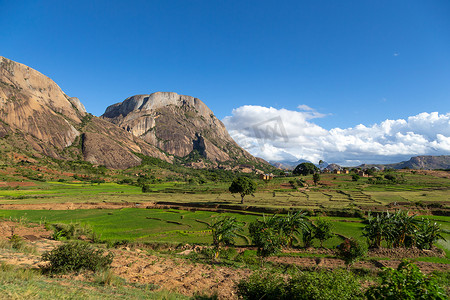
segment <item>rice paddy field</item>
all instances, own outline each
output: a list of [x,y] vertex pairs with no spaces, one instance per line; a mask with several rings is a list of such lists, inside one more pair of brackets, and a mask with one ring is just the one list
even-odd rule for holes
[[[38,223],[78,223],[87,224],[92,227],[102,240],[112,242],[125,240],[130,241],[146,242],[211,244],[211,237],[207,225],[220,216],[227,215],[234,216],[244,224],[244,231],[237,241],[239,245],[249,245],[248,224],[264,214],[246,212],[250,207],[277,210],[301,210],[316,211],[315,215],[335,210],[358,210],[362,212],[400,208],[414,211],[439,223],[444,231],[443,235],[446,241],[442,240],[438,244],[450,254],[450,217],[446,216],[431,215],[430,207],[448,211],[450,200],[450,178],[410,172],[402,172],[404,182],[396,184],[370,184],[366,177],[356,182],[348,175],[323,174],[319,185],[313,185],[311,176],[303,177],[306,187],[291,184],[296,177],[278,178],[268,182],[258,181],[258,190],[252,195],[245,196],[245,205],[240,204],[240,195],[228,192],[229,183],[225,182],[192,185],[184,182],[167,182],[150,184],[151,193],[142,193],[140,186],[113,183],[53,182],[34,182],[0,188],[0,218],[22,220]],[[333,222],[333,231],[339,235],[327,241],[325,246],[332,248],[342,242],[342,237],[353,237],[362,241],[362,218],[323,217]],[[44,210],[28,210],[27,205],[37,203],[59,204],[84,203],[136,203],[136,208],[106,209],[82,209],[56,210],[51,208]],[[186,206],[186,210],[172,209],[156,205],[150,209],[138,208],[139,203],[172,204]],[[9,205],[24,205],[16,210],[7,209]],[[203,206],[214,208],[209,211],[199,210]]]

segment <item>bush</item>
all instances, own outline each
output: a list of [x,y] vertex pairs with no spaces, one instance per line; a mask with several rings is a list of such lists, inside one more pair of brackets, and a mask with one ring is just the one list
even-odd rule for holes
[[86,270],[97,271],[107,269],[111,264],[113,260],[113,253],[104,254],[104,250],[97,249],[86,243],[75,242],[71,242],[62,245],[54,249],[50,252],[45,252],[42,256],[42,261],[49,261],[48,271],[55,273],[63,273],[82,270]]
[[357,181],[361,178],[360,177],[358,174],[352,174],[352,181]]
[[380,275],[381,279],[381,284],[370,288],[366,291],[366,298],[371,299],[447,299],[444,291],[437,283],[433,277],[428,277],[422,273],[416,265],[407,261],[403,261],[396,270],[386,267]]
[[148,193],[152,192],[152,190],[150,186],[151,185],[145,184],[143,184],[142,187],[142,192],[144,193]]
[[53,231],[53,239],[58,240],[64,240],[77,239],[83,236],[92,239],[94,238],[94,233],[92,229],[89,225],[84,225],[77,223],[63,224],[65,223],[55,223],[50,225],[50,227]]
[[278,276],[272,273],[255,272],[251,276],[246,279],[241,280],[237,285],[237,291],[238,295],[244,299],[287,299],[285,293],[286,284],[284,280]]
[[343,243],[338,246],[337,251],[338,257],[339,257],[344,260],[347,266],[351,265],[363,257],[364,257],[367,251],[361,244],[359,244],[357,240],[353,238],[349,239],[346,239]]
[[23,248],[25,244],[22,238],[19,236],[15,234],[14,234],[9,238],[9,242],[12,248],[18,250],[22,249]]
[[338,299],[342,300],[351,299],[363,299],[363,295],[360,284],[353,274],[344,270],[335,270],[337,271],[304,272],[298,273],[287,281],[283,276],[272,273],[255,273],[248,278],[240,281],[237,286],[238,295],[244,299],[304,299],[310,300],[319,299],[323,300],[332,299]]
[[303,272],[291,278],[286,289],[286,299],[300,299],[308,300],[317,299],[326,300],[338,299],[342,300],[351,299],[364,299],[358,279],[351,273],[344,270],[327,271],[323,270],[318,272]]

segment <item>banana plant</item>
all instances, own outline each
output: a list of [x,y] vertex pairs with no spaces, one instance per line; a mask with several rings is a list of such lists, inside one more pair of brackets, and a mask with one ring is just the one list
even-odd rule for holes
[[235,243],[234,239],[238,236],[237,232],[243,231],[241,223],[237,221],[235,217],[222,217],[218,219],[214,223],[209,225],[210,230],[211,229],[212,233],[214,249],[215,249],[214,257],[216,260],[219,258],[220,248],[225,245],[232,245]]

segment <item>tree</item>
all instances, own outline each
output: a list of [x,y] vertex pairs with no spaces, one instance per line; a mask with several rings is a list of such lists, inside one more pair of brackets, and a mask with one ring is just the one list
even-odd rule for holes
[[374,217],[369,211],[367,220],[365,221],[366,225],[363,229],[363,236],[367,238],[369,246],[369,248],[380,248],[382,240],[386,238],[386,237],[390,235],[389,231],[390,227],[390,213],[384,214],[376,214]]
[[325,220],[319,219],[318,219],[316,223],[315,229],[314,232],[314,238],[317,238],[320,242],[320,247],[323,247],[323,242],[328,239],[332,237],[332,231],[331,233],[332,226],[331,222]]
[[246,195],[250,195],[254,193],[256,190],[256,184],[252,179],[245,177],[237,177],[239,178],[235,178],[229,188],[230,193],[239,193],[241,196],[241,204],[244,204],[244,198]]
[[313,176],[313,180],[315,185],[318,185],[316,184],[320,181],[320,177],[319,173],[314,173]]
[[366,255],[367,250],[355,239],[353,238],[349,238],[351,239],[347,239],[337,247],[337,256],[344,260],[347,266],[348,267],[349,267],[354,263]]
[[142,187],[142,192],[144,193],[148,193],[152,192],[152,190],[150,186],[151,185],[145,184],[143,184]]
[[319,168],[322,170],[323,169],[323,165],[326,163],[322,160],[319,160],[319,161],[318,165],[319,163]]
[[313,174],[319,171],[319,170],[314,164],[306,162],[305,162],[295,166],[297,167],[293,170],[293,174],[296,175],[302,175],[307,176],[305,175]]
[[216,220],[217,221],[212,224],[208,226],[212,230],[213,243],[215,250],[215,259],[219,258],[219,250],[222,245],[234,245],[234,238],[237,237],[237,232],[243,230],[240,223],[233,217],[223,217]]
[[358,174],[352,174],[352,181],[357,181],[361,178],[360,177]]

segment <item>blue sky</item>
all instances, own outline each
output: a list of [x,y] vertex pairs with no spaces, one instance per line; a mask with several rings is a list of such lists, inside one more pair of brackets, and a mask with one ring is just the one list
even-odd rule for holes
[[[52,78],[69,96],[78,97],[92,114],[101,115],[107,106],[136,94],[144,94],[160,91],[171,91],[200,98],[225,122],[235,139],[242,144],[230,122],[237,118],[237,110],[243,106],[273,108],[277,112],[283,109],[300,113],[299,105],[306,105],[317,114],[306,119],[330,133],[334,128],[349,129],[362,124],[369,128],[379,125],[386,120],[407,120],[422,113],[438,112],[440,120],[450,112],[450,2],[445,0],[437,1],[260,1],[14,1],[0,0],[0,55],[25,64]],[[429,142],[436,141],[436,133],[448,138],[445,120],[443,129],[437,129],[427,138]],[[446,154],[447,148],[443,147],[437,152],[423,153]],[[290,153],[297,158],[306,158],[301,152]],[[324,148],[314,159],[327,156]],[[260,151],[260,155],[270,160],[269,154]],[[398,153],[390,156],[390,160],[399,158]]]

